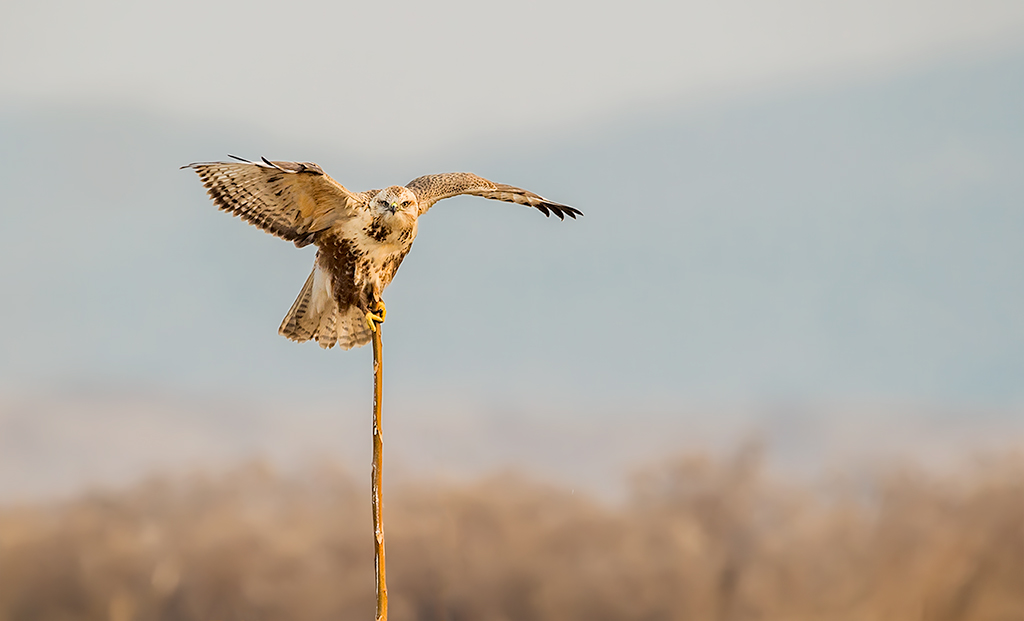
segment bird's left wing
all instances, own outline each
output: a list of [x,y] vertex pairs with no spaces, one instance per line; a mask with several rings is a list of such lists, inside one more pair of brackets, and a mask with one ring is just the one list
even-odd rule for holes
[[312,242],[317,233],[365,208],[367,198],[364,193],[351,192],[330,177],[317,164],[274,161],[251,162],[237,158],[240,162],[217,162],[195,163],[184,166],[196,171],[217,207],[239,217],[265,231],[303,247]]
[[581,211],[572,207],[551,201],[527,190],[504,184],[495,183],[471,173],[443,173],[419,177],[405,185],[416,194],[420,213],[424,213],[438,201],[459,195],[471,195],[525,205],[538,209],[548,217],[551,213],[564,220],[567,215],[575,220],[577,215],[582,215]]

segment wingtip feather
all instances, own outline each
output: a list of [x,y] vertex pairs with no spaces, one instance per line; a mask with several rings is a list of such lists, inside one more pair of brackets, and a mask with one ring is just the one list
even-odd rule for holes
[[265,157],[261,155],[261,160],[268,166],[282,172],[299,172],[292,170],[288,170],[277,164],[269,160]]

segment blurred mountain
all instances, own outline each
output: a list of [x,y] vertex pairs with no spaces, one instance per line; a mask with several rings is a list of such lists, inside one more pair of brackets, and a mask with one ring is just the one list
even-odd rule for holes
[[922,445],[928,429],[947,447],[972,435],[1019,437],[1024,386],[1024,53],[998,59],[953,62],[884,81],[823,85],[699,107],[677,105],[625,114],[580,134],[538,136],[533,149],[508,151],[480,136],[479,147],[427,157],[368,158],[335,144],[295,144],[285,139],[287,119],[272,133],[137,110],[78,106],[0,107],[0,319],[8,328],[0,344],[0,494],[69,489],[85,481],[121,481],[174,464],[226,463],[257,452],[287,459],[334,451],[364,461],[363,420],[369,401],[370,351],[325,351],[284,341],[275,329],[308,273],[314,256],[215,211],[186,163],[235,155],[316,161],[353,190],[404,182],[422,173],[466,169],[583,208],[584,219],[564,223],[512,205],[461,197],[441,204],[422,220],[420,237],[387,296],[386,355],[390,440],[409,467],[480,468],[516,463],[599,489],[628,464],[685,446],[728,445],[755,420],[775,448],[812,462],[841,446]]
[[918,402],[1015,404],[1024,399],[1024,209],[1024,54],[994,60],[953,63],[880,82],[825,86],[696,108],[680,106],[633,114],[595,126],[587,134],[539,139],[535,149],[506,152],[481,137],[479,148],[418,160],[364,158],[340,145],[289,143],[286,118],[274,136],[240,127],[213,127],[202,119],[172,119],[144,111],[61,106],[27,108],[7,105],[0,114],[0,287],[6,299],[0,318],[9,327],[0,350],[0,377],[9,390],[47,390],[53,385],[136,386],[320,399],[363,386],[370,352],[326,352],[289,343],[274,332],[308,272],[312,256],[215,211],[185,163],[233,154],[316,161],[354,190],[405,181],[421,173],[461,168],[528,188],[585,210],[579,222],[546,221],[531,210],[463,197],[441,205],[424,219],[416,246],[389,292],[388,355],[393,391],[440,404],[454,397],[496,404],[721,401],[780,399],[900,399]]

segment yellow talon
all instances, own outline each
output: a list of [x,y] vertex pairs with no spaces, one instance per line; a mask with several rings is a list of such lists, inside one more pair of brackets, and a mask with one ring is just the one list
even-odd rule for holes
[[373,311],[368,311],[365,316],[367,324],[372,332],[376,332],[376,323],[382,323],[385,321],[387,313],[385,304],[381,300]]
[[371,312],[367,312],[365,316],[367,324],[371,332],[376,332],[376,323],[383,323],[383,317],[376,315]]

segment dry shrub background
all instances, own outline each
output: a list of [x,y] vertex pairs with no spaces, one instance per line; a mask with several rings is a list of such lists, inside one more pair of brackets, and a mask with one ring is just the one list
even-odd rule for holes
[[[767,477],[755,449],[724,459],[681,457],[636,476],[629,501],[614,507],[513,475],[494,476],[468,485],[428,481],[392,485],[386,490],[386,517],[391,615],[396,620],[776,620],[1024,620],[1024,460],[1010,455],[950,476],[903,470],[811,487],[782,484]],[[91,494],[69,502],[0,508],[0,619],[15,621],[76,619],[220,621],[370,619],[374,606],[368,481],[326,468],[286,478],[257,463],[222,476],[150,481],[127,491]]]

